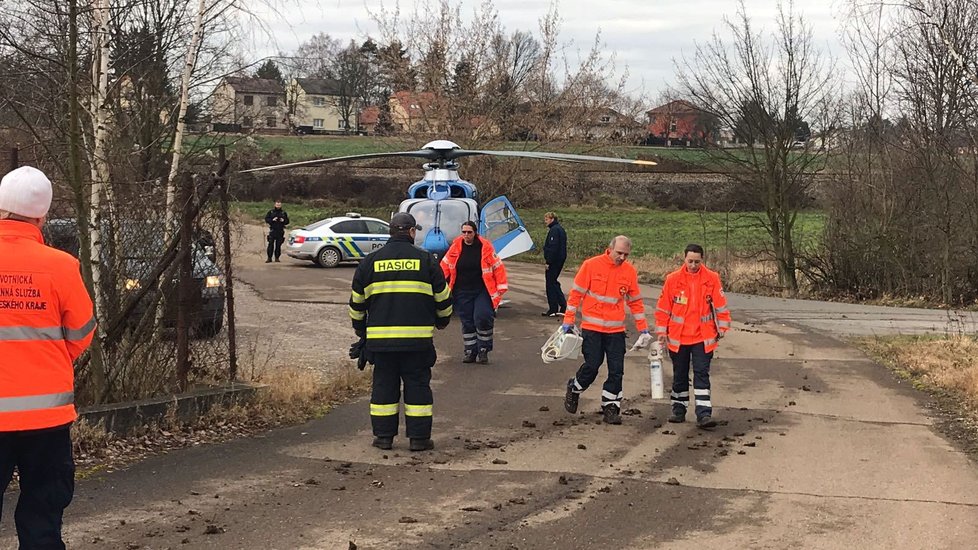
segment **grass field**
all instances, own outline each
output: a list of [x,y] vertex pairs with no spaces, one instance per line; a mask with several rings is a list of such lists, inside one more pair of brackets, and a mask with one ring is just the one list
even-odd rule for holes
[[[557,214],[568,235],[568,261],[573,264],[604,250],[611,238],[619,234],[626,234],[634,241],[633,257],[653,256],[666,259],[677,258],[688,243],[698,243],[705,247],[708,257],[724,252],[747,254],[760,251],[769,247],[766,232],[756,223],[758,213],[706,213],[617,208],[613,209],[591,207],[558,210]],[[546,208],[520,209],[520,214],[538,249],[518,257],[523,261],[542,262],[542,246],[547,233],[543,218]],[[292,222],[291,227],[296,228],[326,217],[344,214],[350,208],[343,206],[312,206],[300,204],[284,204]],[[796,243],[815,243],[820,238],[825,216],[819,212],[807,212],[800,215],[796,227]],[[236,206],[246,218],[260,221],[270,207],[271,203],[237,202]],[[363,215],[388,220],[392,210],[396,210],[396,204],[378,207],[356,209]]]

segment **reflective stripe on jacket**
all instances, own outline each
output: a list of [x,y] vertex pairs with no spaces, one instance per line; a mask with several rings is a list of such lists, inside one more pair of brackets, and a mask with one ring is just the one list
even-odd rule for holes
[[436,326],[446,327],[452,315],[452,304],[449,290],[437,261],[430,253],[415,246],[408,236],[394,236],[382,248],[370,254],[361,261],[353,278],[349,312],[354,329],[366,335],[366,348],[371,351],[419,351],[433,347],[433,334]]
[[79,262],[68,254],[45,245],[40,231],[34,225],[14,220],[0,220],[0,432],[40,429],[63,425],[75,421],[73,362],[87,347],[92,339],[96,325],[92,302],[81,276]]
[[[714,351],[718,345],[717,328],[725,334],[731,327],[731,317],[718,274],[701,265],[699,275],[699,295],[692,296],[691,289],[695,287],[690,279],[694,276],[688,273],[685,266],[667,275],[655,312],[655,333],[667,335],[669,349],[674,352],[679,351],[684,323],[701,323],[700,332],[703,336],[704,349],[708,353]],[[708,296],[712,299],[713,305],[716,311],[716,320],[711,311]]]
[[601,255],[590,258],[584,262],[575,277],[573,286],[567,299],[567,308],[564,318],[564,324],[574,324],[577,310],[581,312],[581,328],[598,332],[609,333],[623,332],[625,328],[625,305],[627,304],[634,318],[636,327],[639,331],[648,330],[636,269],[627,261],[617,266],[607,252]]
[[[491,242],[481,236],[476,236],[482,242],[482,253],[480,262],[482,270],[482,278],[492,301],[493,309],[498,308],[503,295],[508,289],[507,274],[503,262],[496,254]],[[450,288],[454,287],[457,273],[456,269],[457,263],[462,251],[463,237],[459,236],[455,239],[443,258],[441,262],[441,266]]]

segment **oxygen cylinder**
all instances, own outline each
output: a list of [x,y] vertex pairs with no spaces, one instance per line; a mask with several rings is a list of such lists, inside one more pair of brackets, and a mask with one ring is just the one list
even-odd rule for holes
[[661,348],[658,342],[654,342],[651,346],[649,355],[650,365],[651,398],[655,399],[660,399],[664,398],[664,387],[662,374],[661,355]]

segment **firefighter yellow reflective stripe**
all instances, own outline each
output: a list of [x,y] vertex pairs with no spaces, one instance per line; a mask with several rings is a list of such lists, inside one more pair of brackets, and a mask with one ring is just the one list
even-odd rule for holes
[[433,294],[432,288],[430,283],[415,281],[402,280],[400,281],[382,281],[373,283],[367,286],[364,290],[365,296],[368,298],[375,294],[390,293],[417,293],[432,296]]
[[396,416],[398,413],[398,403],[390,404],[378,404],[370,403],[370,416]]
[[450,303],[446,308],[436,310],[436,315],[441,318],[450,317],[453,313],[453,308]]
[[355,308],[349,307],[349,314],[352,320],[364,320],[366,317],[366,312],[359,311],[354,309]]
[[405,416],[410,417],[431,417],[433,413],[433,406],[429,404],[427,405],[417,405],[405,404]]
[[365,303],[366,297],[362,294],[355,291],[352,291],[351,296],[351,301],[354,303],[360,304],[361,303]]
[[443,290],[433,295],[436,301],[444,301],[450,298],[450,290],[447,284],[446,284]]
[[372,327],[367,327],[367,339],[408,338],[433,338],[434,326],[374,326]]

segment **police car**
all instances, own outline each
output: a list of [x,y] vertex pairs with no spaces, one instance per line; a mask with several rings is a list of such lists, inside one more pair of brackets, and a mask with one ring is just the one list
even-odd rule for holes
[[358,261],[371,252],[384,246],[389,238],[389,224],[381,219],[362,217],[358,213],[350,212],[343,216],[333,217],[321,220],[289,233],[285,249],[286,254],[290,257],[301,260],[310,260],[322,267],[335,267],[344,261]]

